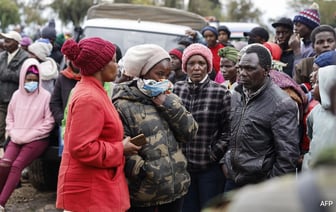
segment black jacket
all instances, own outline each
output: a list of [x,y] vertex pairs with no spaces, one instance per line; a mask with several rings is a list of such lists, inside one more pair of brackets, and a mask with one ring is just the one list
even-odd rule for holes
[[29,54],[24,50],[20,48],[18,52],[16,54],[12,59],[8,65],[7,62],[8,55],[6,51],[3,51],[0,55],[0,104],[8,104],[11,98],[13,93],[18,89],[19,85],[19,79],[21,67],[23,63],[29,56]]
[[225,163],[229,172],[229,177],[235,181],[238,185],[242,185],[261,182],[265,179],[295,171],[296,165],[299,155],[298,117],[298,109],[294,101],[283,91],[268,78],[265,86],[253,97],[246,101],[246,97],[243,92],[241,85],[237,86],[232,95],[231,104],[231,137],[228,151],[225,156]]

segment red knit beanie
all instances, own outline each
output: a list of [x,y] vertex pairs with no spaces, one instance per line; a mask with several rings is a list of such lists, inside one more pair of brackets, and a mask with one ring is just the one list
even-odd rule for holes
[[272,56],[273,61],[274,60],[278,60],[279,61],[281,57],[282,51],[282,50],[278,44],[270,42],[266,42],[262,44],[270,51],[270,52]]
[[213,66],[212,60],[213,56],[209,48],[204,45],[198,43],[194,43],[189,46],[183,51],[182,60],[182,71],[186,73],[187,73],[187,68],[186,68],[188,60],[193,56],[196,55],[200,55],[204,57],[206,59],[208,67],[208,72],[209,74],[212,70]]
[[178,48],[175,48],[170,51],[169,52],[170,55],[173,55],[177,57],[177,59],[178,57],[181,62],[182,60],[182,56],[184,48],[180,47],[176,47]]
[[97,72],[98,72],[106,65],[111,61],[115,53],[115,46],[110,42],[102,39],[98,37],[92,37],[81,40],[78,44],[72,39],[67,40],[63,45],[61,50],[64,55],[70,60],[71,60],[76,67],[80,68],[80,73],[83,75],[92,75]]

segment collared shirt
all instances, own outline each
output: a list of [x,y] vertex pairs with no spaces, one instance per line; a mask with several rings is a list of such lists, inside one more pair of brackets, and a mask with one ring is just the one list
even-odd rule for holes
[[17,53],[19,51],[19,47],[18,49],[13,52],[14,53],[7,52],[8,55],[7,60],[7,64],[9,64],[13,58]]

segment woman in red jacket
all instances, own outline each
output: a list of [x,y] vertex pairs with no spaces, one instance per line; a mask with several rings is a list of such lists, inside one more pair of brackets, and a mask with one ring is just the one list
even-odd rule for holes
[[58,180],[57,195],[57,200],[56,204],[57,208],[63,209],[69,211],[114,211],[118,212],[125,211],[130,207],[128,189],[126,179],[123,171],[125,159],[123,154],[128,154],[137,153],[140,147],[135,146],[129,142],[129,137],[123,139],[124,130],[118,114],[103,86],[104,82],[109,82],[115,80],[117,73],[116,52],[113,44],[98,37],[84,39],[77,43],[73,40],[67,40],[62,47],[62,52],[73,62],[75,66],[80,68],[81,79],[76,85],[69,100],[67,120],[64,138],[64,147]]

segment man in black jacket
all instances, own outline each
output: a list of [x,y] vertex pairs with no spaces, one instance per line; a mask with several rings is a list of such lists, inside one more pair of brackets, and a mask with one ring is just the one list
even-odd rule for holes
[[293,100],[275,84],[272,81],[269,76],[269,72],[272,60],[269,51],[263,46],[259,44],[253,44],[247,48],[238,65],[240,71],[239,76],[239,84],[232,93],[231,104],[231,137],[228,150],[224,157],[224,171],[228,178],[226,184],[225,190],[229,190],[249,184],[259,183],[273,177],[283,175],[290,172],[294,172],[299,155],[298,112],[297,106]]
[[19,45],[21,40],[21,35],[15,31],[11,31],[7,33],[0,33],[0,38],[4,38],[4,44],[3,44],[5,51],[0,53],[0,147],[3,147],[5,140],[5,128],[6,124],[5,122],[7,111],[8,104],[15,90],[17,90],[19,86],[19,75],[21,67],[23,63],[29,56],[25,50],[21,49]]

